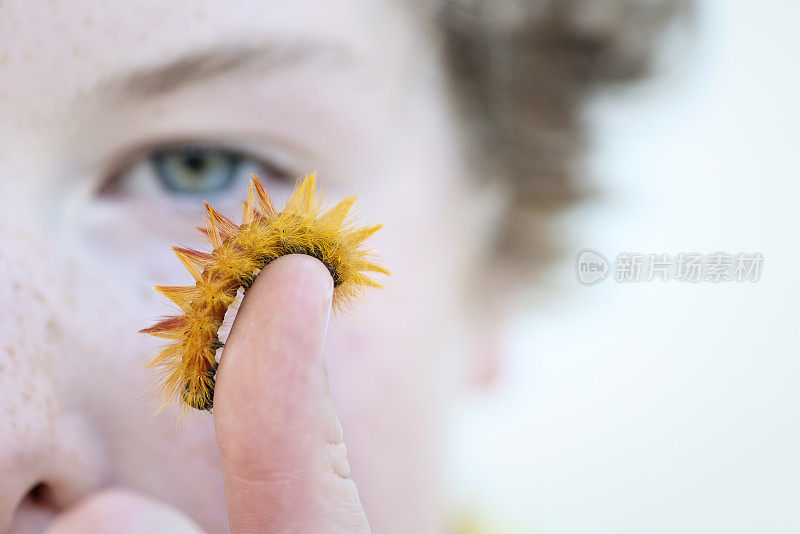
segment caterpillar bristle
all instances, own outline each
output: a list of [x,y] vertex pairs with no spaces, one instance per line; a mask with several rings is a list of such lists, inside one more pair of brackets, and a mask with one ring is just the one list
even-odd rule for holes
[[199,267],[204,269],[212,263],[214,258],[212,254],[206,253],[189,248],[179,247],[173,247],[173,250],[179,252],[184,257]]
[[210,253],[175,246],[173,250],[194,280],[194,286],[155,286],[164,295],[182,311],[183,315],[167,317],[140,332],[172,341],[146,365],[160,369],[158,395],[164,408],[174,399],[180,399],[181,406],[202,410],[212,410],[217,365],[216,352],[223,346],[217,335],[228,310],[240,289],[246,291],[254,280],[255,274],[276,258],[289,253],[304,253],[317,258],[327,267],[334,281],[333,311],[349,311],[368,287],[381,288],[380,284],[365,274],[369,272],[390,275],[390,271],[378,264],[372,254],[360,246],[383,225],[357,227],[348,215],[356,200],[355,196],[346,197],[326,212],[316,188],[316,173],[311,173],[297,183],[283,210],[279,213],[256,174],[252,175],[243,209],[242,224],[238,225],[206,202],[205,227],[198,227],[211,245]]
[[186,286],[155,286],[155,289],[164,295],[179,307],[182,311],[187,312],[190,310],[191,303],[197,298],[198,294],[196,287]]
[[153,335],[160,337],[167,337],[181,332],[186,327],[187,321],[187,316],[176,316],[174,317],[168,317],[147,328],[140,330],[140,333],[143,333]]
[[208,215],[205,217],[206,221],[207,227],[209,231],[208,235],[213,249],[217,249],[221,247],[223,242],[223,236],[222,236],[214,218]]
[[263,217],[270,218],[277,215],[277,210],[269,197],[265,188],[254,173],[251,177],[251,182],[252,186],[255,191],[258,204],[258,210]]
[[243,207],[243,226],[249,226],[253,221],[255,217],[256,213],[254,206],[254,194],[253,196],[254,182],[256,180],[252,180],[249,187],[248,191],[247,200]]
[[365,241],[374,233],[378,230],[382,228],[382,224],[372,226],[363,228],[352,233],[345,237],[346,242],[346,246],[356,247]]
[[197,264],[193,260],[193,255],[189,254],[183,249],[175,247],[174,246],[173,251],[187,270],[191,275],[195,281],[200,281],[202,278],[202,273]]
[[234,222],[212,207],[209,203],[204,201],[204,203],[211,221],[215,224],[217,230],[222,238],[226,239],[236,234],[239,228]]
[[357,199],[354,195],[343,199],[327,212],[320,217],[320,221],[326,224],[342,218],[346,217],[353,205]]

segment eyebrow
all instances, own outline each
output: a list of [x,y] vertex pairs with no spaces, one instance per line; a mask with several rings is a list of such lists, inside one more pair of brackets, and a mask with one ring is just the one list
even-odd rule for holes
[[334,43],[321,42],[273,43],[259,46],[245,45],[224,45],[188,53],[165,63],[138,69],[99,81],[84,98],[107,99],[117,103],[132,100],[141,100],[161,96],[202,82],[229,75],[257,75],[262,76],[279,71],[298,67],[318,61],[329,62],[334,65],[344,65],[353,62],[353,56],[343,47]]

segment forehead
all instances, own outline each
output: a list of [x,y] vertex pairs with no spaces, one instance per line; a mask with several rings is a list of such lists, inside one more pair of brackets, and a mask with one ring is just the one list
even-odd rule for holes
[[16,100],[58,101],[69,95],[78,93],[103,77],[168,62],[200,50],[235,47],[264,48],[272,46],[295,46],[310,42],[333,46],[359,63],[375,66],[385,65],[403,46],[403,21],[394,2],[377,2],[373,0],[315,0],[293,1],[247,0],[227,1],[209,0],[165,2],[161,0],[47,1],[3,0],[0,4],[0,96],[4,107]]

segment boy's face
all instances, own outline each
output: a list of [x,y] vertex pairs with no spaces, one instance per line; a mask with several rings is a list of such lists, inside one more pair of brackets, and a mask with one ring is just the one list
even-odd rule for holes
[[370,0],[283,2],[276,1],[196,2],[137,1],[74,2],[5,0],[0,5],[0,347],[0,527],[16,532],[38,531],[61,510],[103,487],[124,485],[182,509],[212,533],[228,528],[212,416],[201,412],[176,425],[173,408],[156,416],[147,389],[155,380],[143,366],[156,352],[159,342],[136,332],[172,310],[151,286],[189,284],[189,278],[169,249],[174,244],[203,247],[198,231],[203,199],[237,219],[250,170],[257,170],[280,206],[296,178],[316,169],[329,202],[356,193],[362,222],[386,224],[370,241],[393,275],[384,280],[387,289],[371,291],[354,316],[332,321],[324,348],[334,402],[342,421],[353,475],[373,529],[383,532],[422,532],[441,520],[440,449],[446,405],[460,378],[465,341],[459,293],[472,253],[469,222],[461,211],[465,172],[427,31],[402,6]]

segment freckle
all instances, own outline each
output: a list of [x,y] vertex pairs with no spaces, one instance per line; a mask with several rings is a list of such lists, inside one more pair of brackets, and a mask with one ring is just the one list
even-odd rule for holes
[[80,55],[82,53],[82,49],[80,45],[75,45],[72,49],[72,54],[76,56]]
[[0,55],[0,65],[3,65],[7,63],[9,59],[9,55],[6,51],[6,53],[3,53],[1,57]]
[[0,374],[4,373],[5,371],[5,366],[1,364],[0,365]]
[[24,392],[22,395],[22,399],[24,400],[26,404],[30,403],[31,399],[31,396],[28,392]]
[[45,328],[47,332],[51,334],[56,333],[60,330],[57,323],[54,317],[52,316],[46,320],[45,324]]
[[196,12],[195,16],[198,21],[205,21],[206,19],[206,14],[204,11],[200,10],[201,11]]
[[83,19],[83,23],[86,28],[91,27],[93,22],[92,18],[88,15],[86,15]]
[[36,300],[40,303],[44,303],[45,301],[44,295],[37,289],[33,291],[33,295]]

